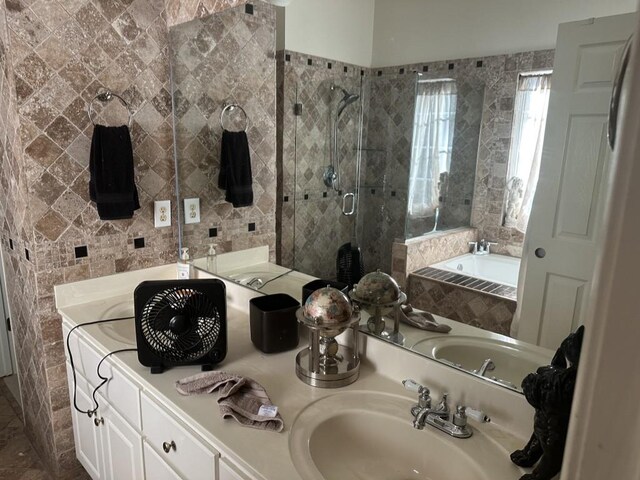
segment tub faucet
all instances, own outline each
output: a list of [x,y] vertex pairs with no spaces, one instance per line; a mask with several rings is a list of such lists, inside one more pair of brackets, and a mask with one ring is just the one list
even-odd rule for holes
[[497,245],[497,243],[493,242],[486,241],[485,239],[482,239],[478,242],[469,242],[469,246],[470,245],[474,246],[471,253],[474,255],[487,255],[491,253],[490,250],[491,246]]

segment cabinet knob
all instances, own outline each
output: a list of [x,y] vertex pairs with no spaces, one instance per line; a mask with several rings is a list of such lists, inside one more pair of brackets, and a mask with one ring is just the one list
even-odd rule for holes
[[174,441],[170,441],[172,442],[163,442],[163,449],[165,453],[169,453],[172,450],[176,451],[176,445]]
[[96,418],[98,417],[94,418],[94,425],[97,427],[104,423],[104,418]]

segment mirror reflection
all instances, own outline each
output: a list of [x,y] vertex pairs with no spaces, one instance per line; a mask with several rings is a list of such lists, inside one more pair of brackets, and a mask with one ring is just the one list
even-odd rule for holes
[[[384,330],[363,325],[361,330],[508,388],[519,390],[524,375],[549,362],[560,341],[579,326],[594,266],[588,255],[597,237],[610,152],[605,143],[606,107],[613,83],[612,66],[617,62],[632,24],[625,15],[591,22],[574,22],[590,16],[599,17],[633,11],[634,3],[621,0],[602,6],[587,6],[576,0],[530,20],[535,29],[515,33],[500,22],[519,24],[519,7],[504,7],[499,19],[480,15],[472,22],[442,12],[440,17],[419,2],[363,1],[356,10],[337,2],[325,3],[321,9],[311,0],[294,0],[286,7],[273,8],[262,3],[234,8],[170,28],[171,56],[182,247],[188,247],[195,265],[268,294],[282,291],[301,299],[303,285],[313,280],[338,281],[353,287],[366,273],[381,270],[394,278],[410,304],[387,313]],[[235,208],[222,184],[220,153],[223,130],[247,133],[253,201],[250,206]],[[606,29],[607,43],[593,43],[595,27]],[[268,24],[277,15],[277,33]],[[577,86],[571,72],[580,72]]]

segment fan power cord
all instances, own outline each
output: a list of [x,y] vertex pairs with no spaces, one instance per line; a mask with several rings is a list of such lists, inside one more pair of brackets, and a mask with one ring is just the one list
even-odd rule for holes
[[92,399],[96,407],[90,410],[83,410],[78,407],[77,402],[77,379],[75,366],[72,352],[70,346],[70,336],[73,331],[81,327],[99,324],[133,319],[133,316],[128,316],[126,317],[121,317],[108,319],[104,319],[78,324],[71,328],[68,333],[66,339],[66,343],[67,351],[72,372],[73,386],[73,408],[80,413],[85,414],[90,418],[95,414],[98,408],[98,403],[96,400],[97,391],[109,380],[102,376],[99,371],[101,365],[106,358],[116,353],[128,351],[137,351],[137,349],[131,348],[118,350],[111,352],[103,357],[97,365],[97,376],[103,380],[92,392]]

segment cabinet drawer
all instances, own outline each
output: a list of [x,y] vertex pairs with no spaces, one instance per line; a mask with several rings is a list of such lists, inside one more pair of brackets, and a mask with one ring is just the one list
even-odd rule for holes
[[[141,428],[140,397],[140,389],[116,368],[112,366],[108,357],[100,367],[100,374],[110,380],[100,388],[99,392],[124,418],[128,422],[139,432]],[[85,377],[94,388],[100,384],[102,380],[98,377],[97,368],[102,356],[74,330],[69,341],[76,371]],[[66,339],[69,330],[65,324],[63,329],[65,344],[65,352],[69,361],[68,353],[66,349]]]
[[144,433],[146,442],[182,476],[191,480],[214,480],[216,477],[217,461],[219,453],[199,439],[152,399],[143,393],[142,398],[142,417]]
[[171,468],[159,454],[155,452],[153,448],[148,445],[145,440],[144,445],[144,451],[145,479],[150,480],[182,480],[180,476]]
[[246,475],[237,467],[231,462],[223,458],[219,462],[219,480],[251,480],[252,477]]

